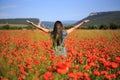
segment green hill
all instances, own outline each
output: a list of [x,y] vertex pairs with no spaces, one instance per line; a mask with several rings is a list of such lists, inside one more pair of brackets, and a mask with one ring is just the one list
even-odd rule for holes
[[[88,17],[87,17],[82,20],[89,19],[90,21],[90,22],[85,24],[85,26],[96,25],[101,26],[99,25],[106,24],[115,23],[119,25],[120,25],[120,11],[110,11],[108,12],[98,12],[90,13]],[[81,19],[80,21],[76,22],[78,23],[82,21]]]

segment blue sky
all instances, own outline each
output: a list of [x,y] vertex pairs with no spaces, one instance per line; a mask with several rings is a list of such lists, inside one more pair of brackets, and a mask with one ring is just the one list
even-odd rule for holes
[[0,18],[39,18],[43,21],[48,21],[65,20],[81,20],[83,18],[88,16],[89,14],[89,13],[93,12],[110,11],[114,11],[119,10],[120,12],[120,0],[0,0]]

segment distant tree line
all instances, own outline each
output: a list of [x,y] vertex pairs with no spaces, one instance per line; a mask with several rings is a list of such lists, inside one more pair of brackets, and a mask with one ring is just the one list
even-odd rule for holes
[[28,29],[32,29],[30,30],[35,29],[34,27],[29,25],[25,27],[15,26],[11,26],[8,24],[2,26],[1,25],[0,30],[19,30]]
[[[82,26],[77,29],[100,29],[104,30],[109,29],[120,29],[120,25],[115,23],[111,23],[109,24],[103,24],[98,26],[98,25]],[[22,30],[26,29],[31,30],[36,29],[36,28],[30,25],[22,27],[20,26],[11,26],[8,24],[2,26],[1,25],[0,30]],[[70,26],[65,26],[65,29],[68,29],[73,27],[75,25],[68,25]]]
[[10,27],[10,25],[6,24],[8,25],[5,25],[1,27],[0,26],[0,30],[21,30],[22,28],[23,27],[19,27],[13,26],[15,27]]
[[99,29],[120,29],[120,25],[119,25],[115,23],[112,23],[108,24],[104,24],[100,25]]
[[[104,29],[102,30],[111,29],[120,29],[120,25],[115,23],[110,23],[108,24],[95,25],[85,26],[78,27],[81,29]],[[75,25],[68,25],[70,26],[66,26],[65,29],[68,29],[74,26]]]

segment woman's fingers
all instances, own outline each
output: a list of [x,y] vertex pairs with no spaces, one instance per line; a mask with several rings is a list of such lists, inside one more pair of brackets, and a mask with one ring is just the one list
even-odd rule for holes
[[31,23],[31,21],[27,20],[26,21],[26,22]]
[[85,23],[89,22],[91,20],[84,20]]

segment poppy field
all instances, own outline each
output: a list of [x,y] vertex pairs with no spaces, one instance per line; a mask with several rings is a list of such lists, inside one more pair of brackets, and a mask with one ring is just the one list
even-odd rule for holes
[[1,30],[0,33],[0,80],[120,80],[120,30],[76,30],[69,34],[68,35],[65,40],[65,45],[67,53],[67,56],[56,56],[54,50],[52,50],[52,41],[49,34],[43,32],[38,30]]

